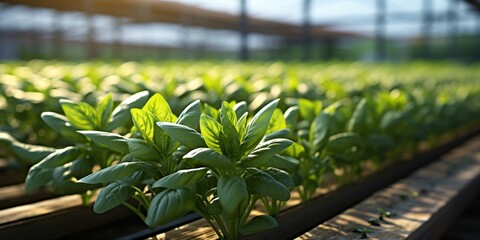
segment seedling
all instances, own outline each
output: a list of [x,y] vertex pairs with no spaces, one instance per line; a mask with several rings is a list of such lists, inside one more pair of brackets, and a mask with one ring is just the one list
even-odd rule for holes
[[362,226],[358,226],[354,228],[353,232],[356,233],[360,234],[360,238],[363,239],[368,238],[368,233],[372,233],[373,231],[370,229]]
[[[379,218],[369,218],[368,221],[369,224],[373,226],[381,226],[380,221],[379,223],[379,219]],[[384,219],[380,219],[381,220],[382,220]]]

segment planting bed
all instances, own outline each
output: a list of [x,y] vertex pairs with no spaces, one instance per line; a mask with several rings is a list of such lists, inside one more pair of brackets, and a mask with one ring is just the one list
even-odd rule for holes
[[[78,65],[63,63],[52,66],[45,62],[34,62],[19,66],[12,64],[0,64],[0,138],[1,156],[14,160],[0,167],[6,186],[0,189],[0,238],[23,239],[34,237],[38,239],[68,238],[73,239],[140,239],[160,234],[160,238],[212,238],[289,239],[298,236],[418,169],[434,161],[445,153],[479,132],[480,87],[477,70],[454,65],[426,64],[404,66],[340,64],[329,66],[310,64],[306,65],[258,64],[167,63],[160,66],[153,63],[140,64],[131,62],[120,65],[96,63]],[[23,186],[28,193],[20,193]]]

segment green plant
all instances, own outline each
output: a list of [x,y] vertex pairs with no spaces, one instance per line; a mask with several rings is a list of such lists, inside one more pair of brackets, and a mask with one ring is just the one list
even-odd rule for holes
[[[94,167],[106,168],[123,157],[125,153],[119,149],[112,150],[94,141],[90,141],[77,131],[82,130],[113,130],[121,127],[129,121],[130,117],[128,113],[129,108],[139,105],[143,105],[145,99],[148,95],[147,91],[132,96],[121,103],[114,109],[111,94],[107,95],[95,107],[83,102],[77,103],[67,100],[61,100],[60,103],[65,115],[51,112],[46,112],[42,113],[42,118],[53,130],[76,143],[61,149],[57,149],[48,155],[44,157],[37,163],[30,168],[25,181],[25,188],[27,192],[42,187],[49,187],[55,192],[61,194],[81,194],[84,204],[88,205],[91,198],[99,185],[90,185],[78,182],[79,179],[91,173]],[[31,147],[28,148],[24,147],[24,151],[32,151]]]

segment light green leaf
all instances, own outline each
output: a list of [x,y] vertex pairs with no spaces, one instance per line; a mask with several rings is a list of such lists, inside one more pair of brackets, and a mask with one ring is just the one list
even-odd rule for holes
[[101,126],[101,129],[106,129],[108,123],[110,119],[113,109],[112,93],[109,93],[99,102],[96,108],[97,123]]
[[155,188],[163,187],[164,188],[173,189],[186,188],[194,185],[204,177],[208,170],[207,168],[202,167],[200,168],[188,169],[180,170],[176,172],[162,178],[154,183],[153,186]]
[[97,121],[96,110],[92,106],[88,104],[83,102],[79,103],[75,103],[69,100],[61,99],[60,102],[62,108],[69,122],[73,124],[77,129],[84,130],[92,130],[96,129],[100,126]]
[[266,215],[259,215],[261,216],[256,216],[251,219],[251,220],[241,227],[239,232],[243,235],[246,235],[255,233],[263,231],[274,228],[278,226],[276,221],[273,217]]
[[60,114],[55,113],[51,112],[43,112],[41,115],[42,120],[53,129],[53,130],[61,135],[66,138],[74,142],[78,143],[82,143],[87,142],[87,140],[83,135],[78,133],[76,128],[70,123],[66,117]]
[[120,205],[134,195],[135,191],[129,184],[120,182],[113,182],[108,185],[100,191],[98,195],[93,208],[94,212],[98,214],[103,213],[116,207]]
[[79,182],[91,184],[102,183],[109,183],[126,178],[135,172],[141,170],[142,164],[138,162],[125,162],[112,166],[102,169],[83,178],[79,180]]
[[157,125],[167,133],[171,137],[185,146],[189,149],[193,149],[201,147],[205,147],[207,146],[201,134],[193,129],[183,125],[172,123],[158,122]]
[[233,165],[229,158],[211,149],[207,148],[197,148],[187,153],[183,158],[192,162],[192,164],[204,166],[207,166],[219,169],[231,169]]
[[96,143],[109,149],[120,153],[128,153],[128,146],[126,138],[120,135],[113,133],[98,131],[78,131]]
[[245,114],[246,113],[248,113],[248,107],[246,102],[245,101],[241,101],[241,102],[235,104],[235,106],[233,108],[236,114],[237,118],[239,118]]
[[309,121],[311,121],[321,112],[322,108],[322,103],[319,101],[312,101],[307,99],[301,98],[299,99],[298,100],[298,104],[299,112],[303,119],[305,119]]
[[154,133],[155,119],[153,115],[140,109],[131,109],[131,111],[133,122],[137,130],[139,131],[146,141],[151,141],[149,142],[154,143]]
[[282,112],[280,109],[275,109],[275,110],[271,118],[269,126],[267,132],[268,134],[274,132],[287,128],[287,125]]
[[194,194],[190,190],[186,189],[167,189],[154,196],[149,206],[148,212],[144,222],[150,227],[154,228],[153,227],[162,225],[182,216],[193,210],[195,206]]
[[176,119],[171,110],[170,107],[166,101],[160,94],[156,93],[149,99],[142,109],[144,111],[149,113],[153,115],[156,121],[165,122],[172,122]]
[[220,137],[219,136],[222,129],[222,125],[214,119],[209,116],[205,114],[202,114],[200,118],[200,125],[201,133],[208,147],[214,150],[219,153],[222,153],[219,141]]

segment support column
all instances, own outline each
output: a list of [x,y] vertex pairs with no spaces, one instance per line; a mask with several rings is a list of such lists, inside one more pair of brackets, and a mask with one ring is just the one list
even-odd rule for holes
[[386,19],[386,0],[377,0],[376,5],[377,9],[376,24],[375,45],[375,55],[376,61],[384,61],[386,57],[385,31]]
[[458,58],[459,53],[458,42],[458,32],[457,28],[458,26],[457,21],[458,1],[456,0],[449,0],[448,23],[449,32],[448,35],[449,40],[448,47],[448,56],[450,59],[454,59]]
[[122,59],[123,54],[122,53],[122,37],[123,33],[122,29],[123,23],[123,19],[119,18],[115,18],[114,21],[113,37],[112,52],[112,58],[117,59]]
[[303,12],[302,10],[303,16],[303,53],[302,60],[305,61],[311,60],[311,23],[310,14],[311,4],[311,0],[303,0]]
[[53,10],[52,15],[52,46],[52,58],[57,59],[61,59],[64,57],[63,52],[63,48],[64,38],[63,33],[62,18],[63,14],[61,12]]
[[240,60],[245,61],[249,59],[248,44],[248,26],[247,5],[247,0],[240,0],[240,36],[241,40],[240,45]]
[[84,1],[85,5],[85,19],[87,24],[86,45],[86,50],[87,56],[85,57],[89,60],[93,59],[98,58],[98,53],[97,53],[95,37],[94,15],[93,2],[92,0]]
[[431,36],[433,24],[433,13],[432,0],[423,0],[423,13],[422,34],[423,41],[422,46],[422,58],[427,59],[431,58]]

